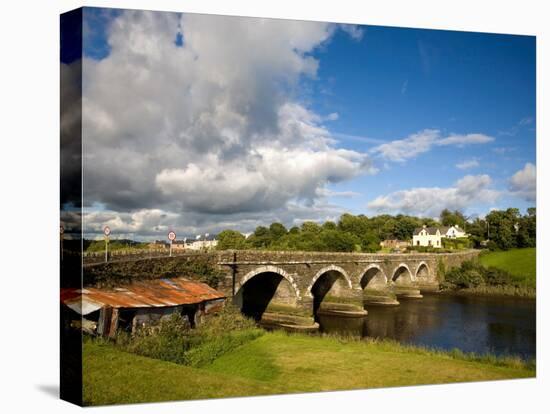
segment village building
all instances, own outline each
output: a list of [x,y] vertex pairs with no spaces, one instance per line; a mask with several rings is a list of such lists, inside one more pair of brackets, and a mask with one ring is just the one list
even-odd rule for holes
[[218,241],[214,235],[205,234],[203,235],[198,235],[195,240],[189,239],[187,240],[186,245],[187,249],[200,251],[201,250],[212,250],[216,248]]
[[428,227],[424,225],[423,227],[415,229],[413,233],[413,246],[418,246],[440,248],[443,246],[442,240],[444,238],[453,238],[469,237],[458,225],[447,227]]
[[387,239],[380,242],[381,249],[382,248],[386,248],[399,250],[403,250],[407,248],[411,244],[410,241],[406,241],[395,239]]
[[155,240],[155,241],[148,244],[148,248],[151,249],[165,249],[169,247],[169,244],[166,242],[162,240]]
[[413,246],[419,246],[428,247],[441,248],[442,244],[441,241],[442,235],[440,229],[437,227],[428,227],[424,225],[423,227],[415,229],[413,235]]
[[172,243],[172,249],[175,250],[184,250],[186,247],[186,241],[184,240],[174,240]]
[[455,226],[445,227],[441,228],[442,237],[453,238],[455,238],[468,237],[465,231],[458,226],[459,225],[453,225]]
[[110,337],[114,337],[119,330],[134,333],[138,328],[155,324],[174,314],[180,314],[192,328],[201,323],[204,318],[221,310],[225,303],[226,296],[204,283],[193,281],[183,278],[158,279],[135,282],[129,285],[109,289],[92,287],[81,289],[61,288],[61,302],[65,305],[63,315],[66,323],[73,326],[80,324],[81,328],[87,333]]

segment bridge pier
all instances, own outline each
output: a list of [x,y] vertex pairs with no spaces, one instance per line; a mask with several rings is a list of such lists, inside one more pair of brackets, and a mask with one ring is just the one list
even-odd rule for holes
[[415,287],[423,294],[424,293],[434,293],[439,291],[440,289],[439,282],[435,281],[418,281],[415,283]]
[[286,305],[274,302],[269,304],[259,321],[260,325],[269,328],[282,328],[288,331],[303,332],[311,332],[319,330],[319,325],[315,320],[312,310],[313,308],[313,300],[310,298],[302,298],[292,305]]
[[318,315],[324,315],[344,317],[365,317],[368,313],[363,306],[363,292],[358,289],[348,289],[333,295],[327,295],[319,304],[318,308],[313,310]]
[[389,289],[385,287],[381,289],[364,289],[363,294],[363,301],[364,305],[369,306],[395,306],[399,305],[399,301],[397,300],[397,296]]
[[419,299],[423,298],[423,296],[418,288],[413,285],[395,285],[392,289],[393,293],[395,294],[398,299]]

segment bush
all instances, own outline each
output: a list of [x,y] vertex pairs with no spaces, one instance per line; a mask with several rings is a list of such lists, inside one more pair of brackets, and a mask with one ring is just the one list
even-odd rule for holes
[[191,349],[186,354],[186,365],[198,367],[206,365],[212,362],[224,354],[231,351],[236,348],[263,335],[263,331],[258,328],[253,328],[224,334],[218,337],[210,337],[208,341],[204,341]]
[[251,329],[256,327],[254,320],[246,317],[234,306],[230,304],[226,304],[220,312],[211,316],[207,319],[194,330],[195,334],[204,337],[218,337],[230,332]]
[[448,271],[445,276],[445,284],[458,289],[465,288],[469,288],[476,287],[484,283],[484,279],[482,273],[475,269],[464,269],[462,267],[458,268],[454,268]]
[[122,346],[127,350],[143,356],[184,364],[186,361],[186,352],[192,345],[193,340],[190,335],[190,330],[186,325],[182,316],[178,314],[173,314],[167,319],[163,319],[158,325],[150,327],[140,328],[129,341],[126,337],[122,336],[117,340],[117,344]]
[[509,273],[501,269],[493,267],[486,268],[477,261],[465,261],[458,267],[453,268],[445,272],[443,287],[449,289],[454,289],[473,288],[484,285],[489,286],[515,286],[514,277]]
[[513,281],[512,275],[505,271],[506,270],[499,269],[495,267],[490,267],[486,269],[484,275],[485,281],[488,285],[495,286],[499,286],[510,285],[514,284]]
[[132,337],[126,333],[120,333],[117,337],[116,344],[125,350],[140,355],[186,365],[200,366],[211,362],[215,359],[237,347],[262,335],[264,330],[256,328],[254,321],[243,316],[240,311],[231,305],[227,305],[219,314],[211,316],[195,329],[191,329],[184,318],[178,314],[173,314],[156,325],[139,329]]
[[461,237],[463,238],[454,238],[456,239],[448,238],[442,238],[442,244],[443,248],[448,249],[455,250],[459,250],[471,248],[473,243],[470,239],[466,237]]
[[494,251],[499,250],[499,247],[496,242],[495,242],[491,240],[489,241],[488,241],[486,246],[489,250]]

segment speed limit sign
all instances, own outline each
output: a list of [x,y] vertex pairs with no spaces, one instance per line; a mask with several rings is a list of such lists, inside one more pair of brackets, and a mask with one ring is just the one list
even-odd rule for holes
[[170,241],[174,241],[176,238],[176,233],[174,231],[170,231],[168,234],[168,238]]
[[105,236],[107,237],[111,234],[111,230],[109,226],[105,226],[103,230]]

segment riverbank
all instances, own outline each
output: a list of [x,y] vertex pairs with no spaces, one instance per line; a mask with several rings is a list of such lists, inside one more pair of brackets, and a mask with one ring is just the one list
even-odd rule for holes
[[529,287],[503,286],[479,286],[470,288],[442,290],[435,294],[452,295],[475,296],[500,297],[511,297],[529,299],[536,299],[536,289]]
[[481,254],[478,262],[463,262],[460,267],[448,269],[441,284],[443,293],[449,293],[463,295],[515,297],[536,299],[536,248],[523,248],[504,251],[488,251]]
[[535,377],[535,364],[523,362],[518,358],[479,357],[455,351],[451,352],[434,351],[425,348],[402,345],[392,341],[362,340],[346,338],[313,336],[276,331],[266,333],[198,368],[173,363],[145,357],[122,351],[110,343],[98,341],[85,341],[83,349],[84,401],[86,405],[95,405],[212,398],[373,388]]

